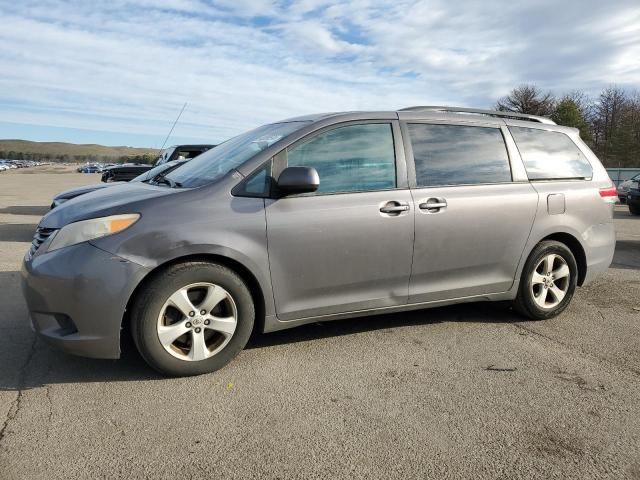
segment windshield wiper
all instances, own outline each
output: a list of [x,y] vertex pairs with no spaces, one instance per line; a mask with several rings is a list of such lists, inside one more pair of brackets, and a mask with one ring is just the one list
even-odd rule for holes
[[178,184],[167,178],[163,176],[159,176],[155,178],[153,183],[157,185],[161,184],[165,184],[169,186],[170,188],[174,188],[179,185]]
[[165,184],[169,186],[171,188],[182,188],[182,183],[174,181],[168,178],[163,175],[160,175],[154,179],[153,183],[157,185],[161,184]]

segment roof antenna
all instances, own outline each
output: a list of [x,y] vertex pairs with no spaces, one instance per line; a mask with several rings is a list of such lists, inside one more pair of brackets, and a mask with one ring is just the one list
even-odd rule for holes
[[175,127],[181,116],[187,105],[187,102],[185,102],[182,108],[172,126],[163,143],[160,149],[161,152],[163,150]]

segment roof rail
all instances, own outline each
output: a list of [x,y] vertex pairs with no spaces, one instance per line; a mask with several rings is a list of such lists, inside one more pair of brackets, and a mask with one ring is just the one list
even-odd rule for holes
[[477,114],[497,117],[531,121],[552,125],[556,125],[556,123],[550,119],[546,117],[506,111],[498,111],[458,107],[436,106],[413,106],[401,109],[398,111],[431,111],[457,113],[464,113]]

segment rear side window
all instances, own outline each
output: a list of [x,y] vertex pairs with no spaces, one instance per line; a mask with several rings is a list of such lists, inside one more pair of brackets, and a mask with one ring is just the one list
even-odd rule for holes
[[389,189],[396,187],[395,155],[391,124],[381,123],[377,124],[359,124],[336,128],[318,135],[309,141],[295,146],[288,151],[288,166],[303,166],[316,168],[321,182],[316,193],[333,193]]
[[418,186],[434,186],[497,183],[511,182],[512,178],[507,151],[501,131],[497,128],[454,125],[409,124],[408,128],[415,162],[416,180]]
[[588,179],[592,177],[592,168],[588,160],[571,139],[565,133],[522,127],[508,127],[514,139],[524,163],[529,180],[572,179]]

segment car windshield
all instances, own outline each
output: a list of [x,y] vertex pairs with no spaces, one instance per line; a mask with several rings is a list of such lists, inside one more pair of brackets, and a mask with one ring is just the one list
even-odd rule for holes
[[162,164],[151,169],[143,173],[131,180],[131,182],[144,182],[152,179],[162,173],[178,166],[182,161],[175,160],[167,163]]
[[167,175],[166,179],[176,186],[188,188],[198,187],[216,181],[280,139],[301,128],[309,122],[285,122],[265,125],[230,139],[214,148],[204,153]]

